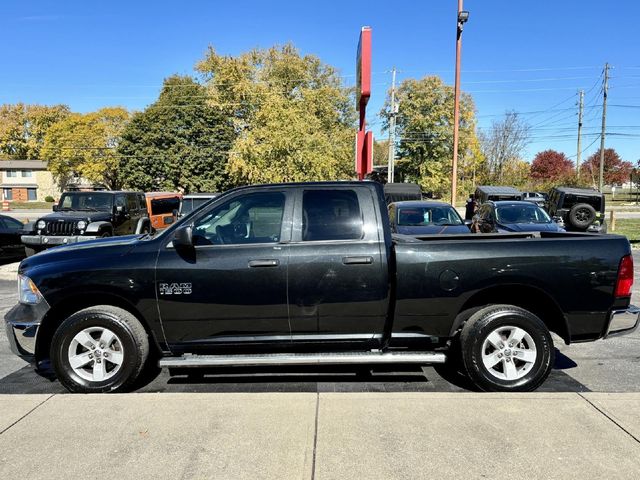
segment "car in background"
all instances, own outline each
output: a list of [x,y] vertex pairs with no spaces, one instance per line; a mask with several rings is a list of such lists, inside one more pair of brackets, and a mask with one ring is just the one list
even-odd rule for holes
[[519,201],[523,199],[523,193],[513,187],[505,186],[484,186],[478,186],[475,191],[474,196],[478,204],[483,204],[489,201],[513,200]]
[[544,208],[546,201],[546,195],[540,192],[522,192],[522,200],[527,201],[534,203],[539,206]]
[[607,225],[605,219],[605,195],[593,189],[565,187],[553,187],[549,193],[548,199],[546,203],[546,210],[553,218],[564,224],[566,230],[571,231],[602,233],[607,233]]
[[21,240],[21,235],[26,233],[24,224],[18,220],[5,215],[0,215],[0,261],[19,260],[25,257],[25,250]]
[[183,196],[179,211],[179,216],[184,216],[199,208],[206,203],[220,195],[219,193],[194,193],[190,194],[186,194]]
[[457,211],[448,203],[436,201],[405,201],[391,203],[388,207],[392,233],[402,234],[415,236],[439,234],[467,234],[471,233],[469,229]]
[[545,210],[538,206],[530,202],[524,201],[490,201],[480,206],[472,221],[471,231],[478,233],[534,232],[563,232],[565,231],[558,223],[554,222]]
[[177,218],[183,196],[181,193],[171,192],[150,192],[145,194],[145,198],[152,228],[156,230],[161,230],[174,223]]
[[63,193],[58,203],[52,206],[53,212],[25,225],[26,234],[21,236],[27,256],[33,255],[47,248],[115,236],[150,233],[151,227],[144,193],[132,191],[90,191],[68,190]]

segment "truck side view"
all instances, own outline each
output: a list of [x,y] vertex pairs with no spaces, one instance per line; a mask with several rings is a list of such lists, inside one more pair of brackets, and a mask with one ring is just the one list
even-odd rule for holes
[[629,242],[622,236],[575,233],[533,233],[414,237],[392,235],[381,185],[373,182],[331,182],[250,186],[232,190],[187,215],[161,233],[94,240],[50,249],[22,261],[19,270],[20,302],[4,316],[13,352],[41,366],[51,363],[60,382],[73,392],[125,391],[135,387],[137,377],[149,361],[164,367],[187,367],[308,364],[446,363],[460,366],[479,390],[489,391],[531,391],[543,383],[554,363],[553,331],[566,343],[592,341],[637,329],[640,310],[630,304],[633,264]]

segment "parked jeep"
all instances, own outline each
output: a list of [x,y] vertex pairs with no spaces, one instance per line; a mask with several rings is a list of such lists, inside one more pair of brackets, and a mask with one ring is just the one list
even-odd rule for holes
[[53,206],[54,212],[24,226],[25,230],[31,233],[20,236],[28,257],[49,247],[68,244],[105,237],[145,233],[152,231],[144,194],[140,192],[106,191],[68,191],[63,193],[58,204]]
[[551,216],[561,220],[564,224],[565,229],[569,231],[585,231],[602,233],[606,233],[607,227],[605,220],[605,199],[603,194],[593,189],[585,189],[565,187],[555,187],[550,190],[546,206],[547,211]]

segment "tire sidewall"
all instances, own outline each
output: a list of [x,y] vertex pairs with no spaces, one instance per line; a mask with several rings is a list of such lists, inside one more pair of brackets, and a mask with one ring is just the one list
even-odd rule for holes
[[[532,319],[517,311],[509,311],[505,310],[488,315],[479,321],[474,333],[473,343],[469,346],[463,352],[467,372],[475,383],[484,390],[497,391],[530,391],[538,387],[546,378],[552,367],[554,355],[553,344],[551,336],[543,322],[531,314]],[[503,380],[492,375],[482,362],[482,352],[484,342],[489,334],[498,328],[506,326],[513,326],[521,328],[527,332],[533,340],[536,347],[537,355],[534,365],[526,375],[514,381]]]
[[[575,228],[580,229],[586,229],[594,222],[596,218],[596,214],[595,210],[591,205],[587,204],[577,204],[570,210],[569,217],[571,225]],[[581,221],[576,218],[577,212],[584,209],[588,211],[590,219],[589,221]]]
[[[131,331],[126,324],[114,315],[106,312],[80,312],[70,317],[63,323],[54,336],[50,353],[56,374],[61,383],[72,392],[93,392],[97,393],[114,391],[122,387],[137,369],[139,358],[138,348]],[[68,351],[71,342],[77,333],[89,327],[101,327],[108,328],[116,334],[122,343],[122,347],[124,352],[123,361],[119,371],[112,377],[102,382],[94,382],[84,379],[78,375],[69,364]]]

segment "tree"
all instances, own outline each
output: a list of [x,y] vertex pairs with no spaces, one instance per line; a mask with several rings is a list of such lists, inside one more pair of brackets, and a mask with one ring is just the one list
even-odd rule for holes
[[66,105],[55,105],[51,106],[37,105],[27,105],[20,103],[16,104],[5,104],[0,106],[0,156],[5,156],[12,159],[43,159],[40,151],[43,145],[45,136],[51,126],[69,116],[70,112]]
[[72,114],[63,120],[53,125],[46,134],[41,154],[48,160],[49,169],[63,186],[73,177],[81,177],[93,182],[106,184],[110,189],[119,189],[122,185],[120,173],[120,158],[116,151],[123,130],[130,117],[128,111],[120,107],[110,107],[86,114]]
[[353,95],[343,87],[335,69],[322,63],[317,57],[310,55],[303,56],[291,45],[263,50],[256,50],[234,57],[218,55],[212,47],[197,67],[207,81],[209,104],[234,120],[234,124],[239,134],[231,150],[227,170],[233,182],[239,184],[269,182],[347,179],[354,176],[354,152],[355,116]]
[[498,183],[511,183],[504,172],[513,170],[513,166],[509,166],[510,163],[514,163],[521,159],[524,151],[529,142],[529,125],[520,119],[517,113],[512,111],[506,113],[504,119],[500,121],[494,121],[489,131],[481,135],[481,139],[482,150],[486,159],[488,172],[490,181]]
[[[630,162],[622,160],[618,153],[613,149],[609,148],[604,150],[604,183],[608,185],[621,185],[629,180],[633,166]],[[600,149],[587,159],[581,166],[580,171],[582,177],[590,180],[593,187],[597,187],[599,183],[600,155]]]
[[559,183],[566,183],[565,180],[575,175],[574,165],[572,161],[567,158],[565,154],[554,150],[546,150],[536,155],[531,165],[531,178],[541,184]]
[[389,139],[381,140],[374,140],[373,145],[373,164],[377,166],[387,166],[389,159]]
[[182,191],[186,193],[212,191],[222,191],[230,186],[225,171],[231,147],[235,138],[232,120],[218,108],[207,105],[207,89],[192,77],[176,75],[165,79],[158,100],[142,112],[136,114],[124,130],[118,150],[122,164],[122,174],[128,187],[147,191],[158,190]]
[[[404,80],[395,93],[400,106],[396,119],[396,135],[400,140],[397,152],[398,166],[407,179],[419,183],[424,190],[440,195],[449,192],[453,147],[454,88],[446,85],[438,76],[429,76],[418,80],[412,79]],[[466,94],[462,94],[460,104],[459,163],[461,167],[460,174],[472,176],[471,170],[475,164],[471,161],[479,151],[472,148],[477,141],[475,130],[475,108],[472,98]],[[384,129],[388,128],[390,101],[389,96],[381,113],[384,123]]]

